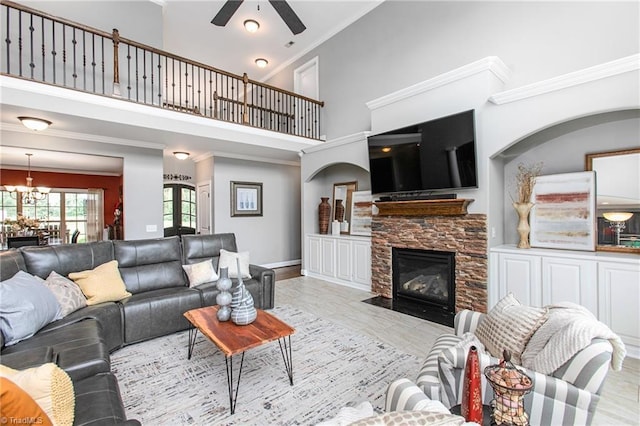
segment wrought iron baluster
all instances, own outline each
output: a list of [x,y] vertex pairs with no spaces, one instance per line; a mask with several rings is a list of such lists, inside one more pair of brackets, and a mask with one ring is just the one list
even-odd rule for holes
[[18,53],[19,71],[19,76],[23,77],[23,49],[22,26],[22,11],[18,11],[18,49],[19,55]]
[[104,37],[101,37],[101,70],[102,90],[102,94],[106,94],[105,85],[105,52]]
[[56,50],[55,23],[54,21],[51,21],[52,33],[52,52],[51,50],[52,58],[52,67],[53,83],[56,84],[56,58],[57,54]]
[[139,100],[139,69],[138,65],[139,61],[138,47],[136,46],[134,50],[135,54],[135,84],[135,94],[136,102],[140,101]]
[[44,17],[41,17],[41,44],[42,66],[42,81],[45,82],[46,80],[46,76],[45,55],[45,48],[44,27]]
[[146,71],[146,49],[143,49],[143,103],[147,104],[146,87],[147,74]]
[[30,25],[29,29],[30,33],[30,65],[29,63],[31,70],[31,79],[34,79],[35,66],[34,51],[34,30],[35,32],[33,21],[33,15],[31,15],[30,18]]
[[96,68],[97,62],[96,64],[95,43],[95,34],[92,34],[91,43],[92,41],[92,59],[91,63],[92,69],[92,85],[93,91],[95,94],[96,90]]
[[83,74],[83,88],[86,92],[86,32],[82,30],[82,43],[83,55],[82,53],[83,60],[82,64]]
[[73,37],[72,41],[73,49],[73,75],[72,73],[73,81],[73,87],[77,89],[77,76],[78,78],[77,69],[77,47],[76,30],[77,29],[73,28]]
[[10,9],[6,7],[6,36],[5,40],[6,46],[6,57],[7,73],[11,74],[10,73],[10,46],[11,42],[10,35]]
[[131,100],[131,49],[131,45],[127,43],[127,57],[126,55],[127,61],[127,99]]
[[63,86],[67,86],[66,77],[67,60],[66,47],[66,24],[63,24],[62,29],[62,60],[63,82]]

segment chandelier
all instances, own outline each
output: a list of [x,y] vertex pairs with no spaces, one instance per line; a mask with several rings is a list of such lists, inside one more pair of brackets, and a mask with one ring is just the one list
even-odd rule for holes
[[50,188],[42,187],[33,187],[33,179],[30,173],[30,159],[33,154],[29,153],[25,154],[28,158],[28,174],[26,180],[26,186],[21,186],[5,185],[5,190],[9,192],[13,198],[16,198],[21,194],[23,204],[33,204],[37,201],[43,200],[50,191]]

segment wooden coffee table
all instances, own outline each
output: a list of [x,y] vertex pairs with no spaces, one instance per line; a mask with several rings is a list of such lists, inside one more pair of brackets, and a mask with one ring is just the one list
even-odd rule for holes
[[[230,321],[220,322],[216,317],[219,306],[211,306],[187,311],[184,315],[194,327],[189,330],[188,360],[191,358],[198,330],[216,345],[225,354],[225,359],[231,414],[234,414],[243,364],[245,351],[278,339],[281,352],[289,379],[290,385],[293,385],[293,376],[291,336],[296,330],[274,316],[257,308],[257,317],[255,321],[248,325],[239,326]],[[236,385],[235,395],[233,389],[233,356],[242,353]]]

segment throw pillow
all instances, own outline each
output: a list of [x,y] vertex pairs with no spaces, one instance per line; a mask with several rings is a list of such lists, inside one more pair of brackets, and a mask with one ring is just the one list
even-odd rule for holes
[[202,284],[218,280],[218,276],[213,268],[213,264],[211,260],[207,260],[205,261],[188,265],[184,265],[182,266],[188,277],[189,281],[189,287],[193,287]]
[[87,306],[87,301],[79,286],[72,281],[53,271],[52,271],[43,283],[43,284],[49,288],[56,298],[61,307],[63,317],[83,307]]
[[31,396],[21,388],[7,378],[0,377],[0,422],[5,423],[9,419],[27,419],[32,420],[31,424],[44,425],[52,425],[51,421],[47,415]]
[[4,337],[5,345],[9,346],[32,336],[39,330],[50,322],[62,318],[62,311],[53,293],[33,276],[23,271],[19,271],[11,278],[0,283],[0,330]]
[[532,307],[521,305],[510,292],[506,297],[499,301],[496,305],[481,321],[474,333],[493,357],[502,358],[504,349],[511,351],[511,361],[515,364],[521,365],[521,357],[529,340],[536,330],[546,321],[549,309]]
[[240,260],[240,272],[243,279],[250,279],[251,277],[249,270],[249,252],[242,252],[236,253],[221,249],[220,254],[218,268],[218,276],[220,273],[220,268],[228,267],[228,269],[230,278],[238,278],[238,267],[236,258]]
[[0,377],[4,377],[10,380],[29,394],[48,416],[55,425],[72,425],[74,420],[75,400],[73,385],[69,375],[53,363],[48,363],[40,366],[23,370],[15,370],[0,364]]
[[69,278],[73,280],[80,288],[87,299],[87,305],[93,305],[105,302],[114,301],[119,301],[132,295],[127,291],[118,269],[118,262],[114,260],[98,266],[92,270],[70,273]]
[[354,422],[374,415],[373,407],[370,402],[365,401],[353,407],[344,407],[340,409],[338,413],[334,418],[326,420],[316,425],[317,426],[346,426],[351,424]]

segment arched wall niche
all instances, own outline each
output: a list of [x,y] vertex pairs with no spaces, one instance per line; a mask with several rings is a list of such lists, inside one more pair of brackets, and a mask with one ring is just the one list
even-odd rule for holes
[[501,190],[504,194],[504,203],[501,214],[504,215],[504,244],[514,244],[519,240],[516,230],[517,218],[511,205],[511,198],[515,191],[514,178],[519,164],[543,163],[542,175],[546,175],[584,171],[585,155],[589,153],[627,149],[640,146],[640,108],[633,108],[600,112],[585,116],[578,117],[544,127],[512,143],[492,159],[496,168],[502,168],[501,179],[503,183]]

